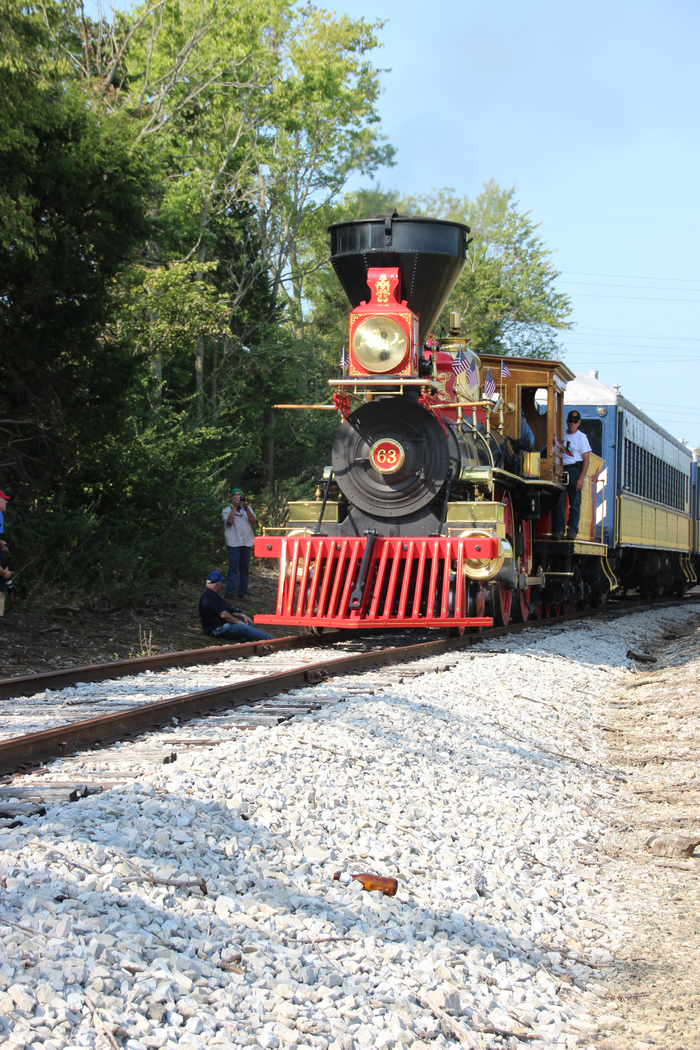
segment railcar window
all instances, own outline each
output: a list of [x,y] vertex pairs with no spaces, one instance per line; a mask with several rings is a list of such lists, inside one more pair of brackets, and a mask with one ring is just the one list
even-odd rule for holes
[[[688,498],[688,479],[683,473],[625,438],[623,455],[624,475],[624,485],[628,491],[641,497],[679,510],[685,510]],[[588,437],[595,452],[592,439]],[[586,421],[595,423],[599,421]]]
[[599,419],[581,419],[580,430],[585,433],[590,443],[593,454],[604,459],[602,451],[603,429],[603,422]]

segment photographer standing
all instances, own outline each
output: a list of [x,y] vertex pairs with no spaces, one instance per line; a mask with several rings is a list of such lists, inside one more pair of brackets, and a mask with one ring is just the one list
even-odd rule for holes
[[231,494],[231,503],[222,511],[229,562],[229,568],[226,580],[226,599],[246,599],[248,588],[251,552],[254,545],[254,534],[253,529],[256,517],[240,488],[233,488]]

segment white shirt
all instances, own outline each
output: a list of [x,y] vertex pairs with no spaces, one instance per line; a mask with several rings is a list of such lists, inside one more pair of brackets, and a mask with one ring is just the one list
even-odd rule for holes
[[565,432],[563,438],[563,462],[564,466],[570,466],[582,462],[582,458],[583,454],[591,452],[591,447],[587,437],[579,428],[575,433],[571,433]]
[[[250,547],[254,546],[254,533],[245,509],[239,506],[232,523],[227,525],[227,520],[232,508],[231,503],[221,511],[225,530],[226,545],[232,547],[239,547],[243,546]],[[251,508],[254,520],[255,515]]]

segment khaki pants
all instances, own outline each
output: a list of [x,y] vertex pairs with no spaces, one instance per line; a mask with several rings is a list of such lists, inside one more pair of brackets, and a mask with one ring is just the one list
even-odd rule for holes
[[5,596],[6,592],[4,590],[0,592],[0,616],[4,616]]

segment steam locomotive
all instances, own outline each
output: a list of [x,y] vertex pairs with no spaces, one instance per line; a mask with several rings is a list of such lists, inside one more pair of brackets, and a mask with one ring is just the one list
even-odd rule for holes
[[[290,502],[287,526],[255,538],[255,556],[280,560],[275,614],[255,617],[256,623],[295,625],[317,633],[328,627],[442,627],[450,634],[558,613],[571,602],[602,601],[619,588],[678,593],[695,581],[698,506],[696,478],[688,450],[656,427],[653,434],[659,461],[659,490],[628,491],[624,522],[643,504],[670,497],[661,526],[645,527],[640,519],[627,543],[619,512],[635,468],[643,471],[645,460],[618,443],[633,406],[607,404],[575,404],[595,442],[583,491],[579,534],[575,540],[554,540],[551,514],[564,492],[562,445],[567,384],[576,389],[576,376],[562,362],[475,355],[462,331],[459,312],[451,312],[448,336],[435,341],[430,334],[466,262],[470,228],[460,223],[395,215],[343,222],[330,226],[332,265],[351,303],[347,375],[330,381],[332,404],[276,407],[336,410],[341,418],[330,461],[314,500]],[[598,442],[596,427],[605,421],[606,437]]]

